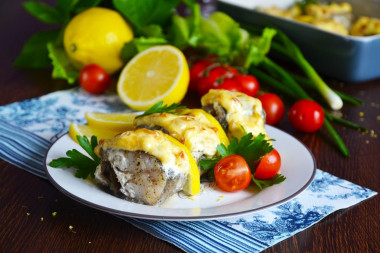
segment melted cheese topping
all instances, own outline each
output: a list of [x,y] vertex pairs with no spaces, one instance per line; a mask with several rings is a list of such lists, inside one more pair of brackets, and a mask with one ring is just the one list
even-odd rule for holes
[[138,118],[134,122],[135,126],[141,126],[146,125],[150,127],[159,126],[167,130],[169,134],[187,147],[196,159],[201,155],[205,155],[209,158],[214,156],[217,152],[216,147],[221,141],[219,138],[219,132],[218,128],[212,125],[204,114],[196,110],[190,110],[189,109],[178,111],[178,114],[160,113],[153,114]]
[[[226,118],[228,125],[228,131],[227,135],[231,140],[234,136],[239,139],[244,135],[244,129],[246,132],[250,132],[255,136],[261,133],[267,135],[264,128],[265,122],[265,115],[263,111],[262,105],[260,100],[239,92],[232,92],[225,90],[210,90],[207,94],[203,96],[201,100],[202,106],[219,104],[225,109],[227,113]],[[268,140],[270,138],[267,136]]]
[[167,173],[169,169],[188,175],[190,173],[191,169],[190,159],[185,150],[181,146],[177,145],[165,134],[160,131],[155,131],[144,129],[138,129],[134,131],[127,131],[110,139],[106,140],[97,147],[104,149],[112,148],[113,149],[122,149],[130,151],[143,151],[152,155],[161,161],[163,168]]

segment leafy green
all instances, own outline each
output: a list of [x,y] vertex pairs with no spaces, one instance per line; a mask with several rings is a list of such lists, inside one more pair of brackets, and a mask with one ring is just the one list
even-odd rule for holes
[[124,45],[121,52],[121,57],[125,62],[129,61],[132,57],[138,53],[143,51],[153,46],[166,44],[168,43],[164,38],[154,37],[147,38],[143,37],[138,37],[140,38],[135,38],[129,42],[124,44]]
[[169,22],[171,17],[173,13],[173,9],[179,4],[179,0],[163,0],[159,1],[155,0],[138,0],[140,1],[132,0],[113,0],[114,7],[136,28],[138,33],[143,27],[153,24],[164,26]]
[[260,64],[265,58],[271,47],[271,42],[273,38],[276,34],[278,32],[274,29],[270,28],[265,28],[263,31],[262,36],[257,39],[252,41],[249,43],[247,57],[244,66],[246,68],[248,68],[251,64],[256,65]]
[[165,38],[162,27],[158,25],[152,24],[144,27],[143,27],[141,31],[142,37],[148,37],[161,38]]
[[[103,1],[101,0],[57,0],[57,8],[60,8],[65,6],[65,5],[69,7],[65,9],[67,10],[66,11],[72,14],[76,14],[85,10],[89,8],[94,7],[98,5]],[[71,4],[68,3],[71,2]]]
[[46,45],[50,42],[55,41],[59,35],[60,31],[58,30],[52,30],[40,32],[34,35],[25,43],[21,53],[15,61],[13,65],[17,67],[32,68],[40,68],[50,66],[51,62],[48,56],[48,50]]
[[191,46],[196,48],[200,35],[199,26],[201,21],[201,17],[200,6],[193,1],[185,1],[186,4],[191,11],[191,15],[187,17],[182,17],[177,15],[173,15],[171,27],[169,29],[168,40],[175,46],[181,49]]
[[[268,140],[266,140],[264,134],[260,134],[253,139],[252,133],[247,133],[239,140],[234,137],[227,148],[224,144],[219,144],[217,147],[220,157],[215,158],[211,159],[203,159],[199,161],[199,165],[201,169],[207,171],[209,177],[213,175],[214,168],[217,163],[223,158],[232,155],[239,155],[243,157],[247,162],[251,169],[255,167],[262,157],[273,150],[273,148]],[[254,178],[254,173],[252,170],[252,180],[261,190],[272,185],[280,183],[286,179],[282,174],[276,174],[273,178],[265,180],[261,180]]]
[[264,180],[262,180],[256,179],[252,174],[252,179],[253,181],[261,190],[265,188],[269,187],[273,185],[278,184],[286,180],[286,177],[280,174],[276,174],[273,178]]
[[38,19],[46,23],[51,24],[60,24],[64,21],[60,11],[44,3],[36,1],[29,1],[23,3],[24,8],[32,15]]
[[207,52],[209,54],[213,54],[221,56],[225,56],[230,55],[231,58],[237,51],[239,44],[241,40],[241,31],[239,27],[239,24],[226,14],[219,12],[215,12],[206,19],[202,18],[200,22],[200,37],[198,41],[197,48]]
[[[52,24],[58,24],[62,25],[59,29],[41,32],[34,35],[26,42],[20,54],[14,63],[14,66],[28,68],[43,68],[53,64],[53,71],[52,76],[55,78],[63,78],[67,80],[72,84],[75,80],[77,75],[73,69],[68,65],[66,57],[63,53],[63,49],[62,42],[64,29],[72,16],[85,9],[98,5],[102,0],[57,0],[56,6],[52,7],[42,2],[36,1],[29,1],[23,3],[24,8],[33,16],[45,23]],[[48,46],[49,43],[55,46]]]
[[66,154],[69,157],[63,157],[56,159],[52,160],[48,165],[55,168],[76,168],[75,177],[86,179],[89,175],[94,178],[94,173],[97,167],[100,163],[100,158],[93,152],[98,143],[97,138],[94,136],[91,137],[91,144],[86,136],[80,137],[82,136],[77,136],[77,139],[81,147],[89,154],[91,158],[81,153],[75,149],[67,151]]
[[201,169],[207,171],[213,169],[217,163],[221,160],[221,157],[217,157],[219,158],[206,159],[202,159],[199,161],[199,165]]
[[180,103],[174,103],[168,106],[169,105],[163,105],[163,101],[159,101],[150,108],[143,113],[143,114],[137,116],[136,118],[138,118],[152,114],[157,113],[167,113],[176,114],[176,111],[180,109],[185,109],[188,107],[180,105]]
[[68,56],[63,47],[58,47],[53,44],[51,42],[47,44],[47,48],[49,53],[49,57],[51,60],[53,67],[52,77],[55,78],[61,78],[67,80],[68,84],[73,84],[77,79],[79,76],[79,72],[72,64]]
[[240,155],[246,160],[249,165],[253,165],[257,161],[258,161],[266,154],[274,150],[269,141],[265,139],[265,135],[261,133],[253,139],[252,133],[248,133],[242,137],[239,141],[236,137],[232,139],[228,147],[223,144],[219,144],[217,147],[220,157],[212,159],[201,159],[200,164],[202,170],[207,170],[214,167],[217,162],[223,158],[230,155]]

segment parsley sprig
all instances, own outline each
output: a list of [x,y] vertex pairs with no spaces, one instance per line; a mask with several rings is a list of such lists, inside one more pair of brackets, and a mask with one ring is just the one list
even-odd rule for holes
[[77,139],[80,145],[87,153],[90,157],[87,156],[75,149],[66,151],[66,155],[69,157],[63,157],[56,159],[52,160],[48,165],[55,168],[76,168],[75,177],[86,179],[89,175],[94,178],[94,173],[97,167],[100,163],[100,158],[95,154],[94,149],[98,145],[98,141],[96,136],[91,136],[91,143],[86,136],[80,137],[82,136],[77,136]]
[[[230,143],[227,148],[224,144],[220,144],[216,147],[221,157],[210,159],[202,159],[199,163],[202,170],[208,170],[209,177],[213,177],[213,170],[216,164],[223,158],[230,155],[239,155],[243,157],[247,162],[252,170],[264,155],[272,151],[273,148],[269,141],[265,139],[265,134],[259,134],[254,140],[252,133],[247,133],[242,137],[240,141],[235,137]],[[254,171],[252,171],[252,179],[255,184],[261,189],[266,188],[275,184],[278,184],[282,182],[286,179],[283,175],[279,174],[272,178],[267,180],[261,180],[254,178]]]
[[163,101],[159,101],[150,108],[147,110],[142,114],[137,116],[136,118],[138,118],[152,114],[157,113],[169,113],[174,114],[178,113],[176,111],[180,109],[186,109],[187,107],[182,105],[179,103],[174,103],[170,105],[163,105]]

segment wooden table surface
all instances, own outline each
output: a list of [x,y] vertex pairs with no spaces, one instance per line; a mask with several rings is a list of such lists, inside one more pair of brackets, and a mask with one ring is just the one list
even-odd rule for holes
[[[109,214],[85,206],[67,197],[57,190],[49,181],[39,178],[0,159],[0,252],[177,252],[181,250],[171,244],[156,238]],[[363,125],[374,133],[363,134],[357,131],[339,126],[335,127],[351,151],[351,158],[344,158],[337,150],[328,135],[323,130],[313,134],[305,134],[294,131],[291,127],[287,118],[283,118],[278,127],[294,136],[304,143],[314,154],[319,168],[334,175],[379,192],[380,188],[380,143],[378,138],[380,121],[380,79],[367,82],[352,84],[327,81],[335,88],[362,99],[364,103],[358,107],[347,105],[341,110],[345,118]],[[378,195],[351,208],[333,213],[315,225],[268,249],[264,252],[380,252],[380,201]],[[2,105],[43,95],[57,90],[70,88],[65,82],[51,79],[49,70],[26,70],[13,68],[12,63],[20,51],[24,42],[33,34],[47,27],[29,15],[23,9],[20,1],[3,0],[0,4],[0,105]],[[185,98],[185,103],[198,103],[194,93]],[[53,212],[57,213],[55,217],[51,216]]]

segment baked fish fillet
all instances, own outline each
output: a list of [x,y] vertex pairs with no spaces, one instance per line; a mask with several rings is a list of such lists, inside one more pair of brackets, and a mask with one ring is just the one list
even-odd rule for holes
[[216,148],[218,144],[222,143],[228,146],[229,141],[225,133],[219,123],[211,115],[200,109],[182,109],[177,111],[174,113],[157,113],[148,115],[135,119],[134,124],[136,128],[143,128],[160,130],[170,135],[186,146],[190,151],[192,155],[197,162],[202,158],[214,158],[217,154],[217,150]]
[[265,122],[265,111],[264,111],[260,100],[240,92],[235,92],[219,89],[212,89],[201,98],[202,109],[214,116],[221,125],[227,134],[227,135],[230,140],[235,137],[239,139],[247,132],[247,133],[251,132],[254,137],[261,133],[265,134],[269,140],[264,128]]
[[199,177],[199,172],[196,164],[186,147],[170,136],[159,131],[144,129],[139,129],[132,131],[128,131],[109,139],[100,142],[95,151],[101,158],[101,163],[97,168],[95,174],[96,179],[102,184],[110,188],[115,195],[119,196],[131,201],[148,205],[158,205],[164,202],[167,198],[180,191],[183,191],[190,195],[194,195],[198,194],[200,189]]

